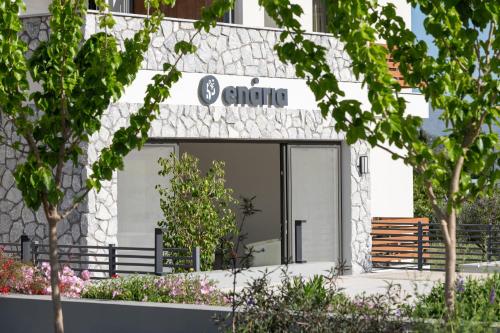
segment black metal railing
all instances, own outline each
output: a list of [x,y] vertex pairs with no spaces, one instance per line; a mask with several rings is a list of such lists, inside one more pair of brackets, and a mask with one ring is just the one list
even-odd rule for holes
[[[387,219],[382,221],[372,221],[372,250],[371,255],[373,268],[394,268],[444,271],[446,260],[444,240],[440,225],[432,223],[396,220],[392,221]],[[495,261],[500,259],[500,225],[488,224],[457,224],[457,242],[456,246],[457,258],[457,271],[464,264]]]
[[[91,277],[96,279],[114,276],[118,274],[152,274],[161,275],[183,269],[200,271],[200,251],[198,247],[192,250],[185,248],[163,248],[163,233],[161,229],[155,229],[154,247],[122,247],[111,244],[104,246],[78,245],[58,245],[59,260],[61,265],[66,265],[76,272],[87,270],[92,273]],[[23,235],[18,243],[0,243],[4,253],[17,257],[24,262],[28,262],[38,266],[45,262],[49,262],[49,245],[31,241],[28,237]]]

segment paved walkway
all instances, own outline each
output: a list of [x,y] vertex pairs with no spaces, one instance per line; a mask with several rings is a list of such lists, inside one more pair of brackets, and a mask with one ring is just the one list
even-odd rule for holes
[[[438,272],[421,271],[409,270],[380,270],[375,272],[356,275],[346,275],[339,277],[337,282],[339,287],[348,295],[352,296],[364,293],[368,295],[383,293],[387,290],[387,286],[392,283],[401,287],[401,292],[400,296],[404,298],[407,295],[414,295],[416,290],[419,293],[427,293],[437,281],[444,281],[444,272]],[[266,266],[246,270],[237,276],[237,289],[243,288],[250,281],[261,276],[267,271],[268,277],[273,285],[279,284],[284,266]],[[301,276],[304,278],[310,278],[318,274],[326,274],[335,264],[330,262],[315,263],[293,264],[288,266],[288,271],[291,276]],[[219,288],[227,291],[232,289],[233,279],[229,271],[212,271],[210,272],[199,273],[216,281]],[[487,275],[476,273],[463,273],[462,276],[471,276],[479,278]]]

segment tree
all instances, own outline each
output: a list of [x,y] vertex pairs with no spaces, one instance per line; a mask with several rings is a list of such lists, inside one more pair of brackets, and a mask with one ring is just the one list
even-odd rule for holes
[[[150,36],[158,30],[162,17],[159,5],[174,5],[174,0],[148,0],[152,15],[145,18],[142,29],[124,43],[124,48],[120,50],[116,39],[105,31],[114,25],[113,16],[107,12],[107,7],[104,0],[95,2],[101,11],[100,27],[104,30],[84,41],[82,33],[86,12],[86,0],[53,0],[50,6],[50,36],[46,42],[41,43],[30,58],[26,58],[27,45],[18,37],[23,27],[18,14],[25,9],[22,0],[0,1],[0,110],[3,121],[11,124],[20,140],[12,142],[2,137],[2,143],[23,153],[25,158],[16,166],[15,175],[16,185],[22,194],[26,205],[34,210],[42,207],[49,225],[49,243],[52,295],[56,333],[64,331],[59,285],[59,269],[56,226],[71,213],[92,189],[99,190],[102,181],[111,179],[113,171],[123,167],[123,157],[133,149],[139,149],[146,142],[151,123],[159,112],[159,103],[167,99],[171,87],[179,78],[181,74],[175,66],[183,54],[196,52],[196,48],[192,43],[194,36],[189,40],[176,43],[175,50],[179,56],[175,62],[163,65],[164,73],[156,75],[148,87],[143,106],[130,117],[130,125],[119,129],[114,135],[111,145],[102,150],[96,162],[91,165],[91,173],[82,191],[72,197],[73,205],[64,211],[60,206],[66,193],[62,186],[62,170],[67,163],[78,164],[78,157],[83,154],[82,148],[93,133],[100,129],[102,116],[107,107],[121,96],[125,87],[133,81],[150,43]],[[215,0],[210,7],[202,9],[202,19],[194,24],[198,35],[202,30],[208,31],[233,4],[232,0]],[[29,80],[39,85],[39,89],[33,90]]]
[[[416,217],[427,217],[431,223],[439,223],[438,219],[434,215],[433,208],[430,201],[428,199],[424,185],[420,181],[417,173],[414,173],[413,182],[413,193],[414,215]],[[444,207],[446,200],[446,189],[440,186],[433,186],[434,194],[436,198],[436,201],[440,207]],[[422,140],[428,144],[432,144],[434,137],[429,134],[422,129],[420,132],[420,136]],[[436,149],[444,149],[441,146]]]
[[[424,28],[433,38],[438,51],[437,56],[430,56],[427,43],[418,40],[411,30],[397,14],[393,4],[381,4],[376,0],[348,0],[326,1],[328,31],[341,41],[352,62],[352,71],[367,89],[371,110],[364,110],[359,101],[339,98],[345,96],[325,59],[326,50],[307,39],[297,18],[303,13],[301,7],[288,0],[258,0],[283,31],[276,49],[281,61],[293,64],[299,77],[304,78],[315,96],[323,115],[331,114],[336,122],[335,129],[346,133],[347,143],[351,144],[359,140],[364,140],[391,153],[394,159],[400,159],[414,168],[438,219],[445,239],[446,257],[445,297],[448,317],[454,314],[454,292],[456,261],[456,218],[463,202],[485,192],[490,193],[499,174],[499,139],[492,127],[499,124],[498,89],[500,42],[497,38],[500,3],[493,1],[408,0],[413,7],[418,7],[425,15]],[[442,110],[440,117],[449,129],[430,144],[418,137],[422,119],[405,113],[406,103],[399,93],[403,87],[390,75],[386,60],[389,54],[397,64],[406,83],[421,90],[433,110]],[[447,203],[445,208],[440,207],[434,189],[440,186],[446,188]],[[378,39],[386,40],[386,46],[377,44]],[[390,147],[397,147],[405,152],[401,153]],[[434,149],[442,144],[444,149]]]
[[161,167],[159,174],[164,177],[170,176],[169,186],[156,185],[156,188],[160,195],[160,206],[164,215],[164,219],[158,222],[159,226],[165,228],[164,241],[166,248],[184,248],[193,249],[198,246],[202,249],[201,256],[201,270],[212,270],[216,251],[221,245],[225,248],[232,248],[233,244],[230,239],[238,232],[235,222],[235,214],[230,207],[238,202],[232,196],[232,190],[226,187],[225,180],[224,161],[214,161],[204,176],[199,169],[199,159],[184,152],[179,160],[174,154],[167,158],[160,158],[159,163]]

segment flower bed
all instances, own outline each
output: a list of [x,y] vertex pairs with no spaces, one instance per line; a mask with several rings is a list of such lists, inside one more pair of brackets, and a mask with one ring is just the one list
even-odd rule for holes
[[[49,263],[43,263],[40,268],[20,262],[6,255],[0,247],[0,293],[16,293],[34,295],[51,295],[50,278],[51,269]],[[85,286],[90,283],[89,279],[90,275],[88,271],[82,271],[80,278],[69,267],[65,266],[59,274],[60,284],[59,284],[61,295],[68,297],[80,297],[80,294]]]
[[142,275],[144,276],[135,275],[137,276],[119,277],[92,283],[86,286],[81,296],[82,298],[99,299],[106,299],[171,303],[180,303],[214,305],[222,305],[227,303],[223,294],[215,288],[214,282],[205,278],[197,277],[191,277],[187,275],[152,276]]
[[[214,305],[226,305],[227,301],[222,293],[216,289],[214,281],[199,277],[191,277],[187,275],[153,276],[137,276],[117,277],[101,281],[90,281],[90,273],[84,269],[79,278],[68,266],[64,266],[59,276],[61,294],[66,297],[79,298],[158,302],[167,303],[180,303]],[[49,263],[43,263],[40,268],[19,262],[8,256],[0,248],[0,293],[15,293],[33,295],[51,295],[50,278],[50,267]]]
[[[456,315],[457,319],[467,322],[482,322],[487,323],[500,321],[500,297],[496,294],[500,292],[500,273],[495,273],[482,280],[459,277],[456,283]],[[445,310],[444,285],[441,283],[433,287],[429,294],[419,296],[415,306],[412,310],[413,317],[418,318],[424,318],[443,319],[445,316]]]

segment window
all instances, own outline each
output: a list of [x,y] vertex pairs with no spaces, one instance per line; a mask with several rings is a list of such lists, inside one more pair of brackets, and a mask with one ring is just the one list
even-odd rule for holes
[[327,19],[325,1],[323,0],[313,0],[313,31],[316,32],[328,32],[327,27]]
[[[125,13],[132,13],[133,11],[133,0],[108,0],[109,8],[110,6],[110,11],[114,12]],[[98,9],[95,3],[95,0],[89,0],[88,3],[88,8],[92,10],[96,10]]]
[[223,22],[226,23],[235,23],[235,13],[234,9],[232,9],[224,15]]
[[[172,7],[164,5],[160,7],[165,16],[168,17],[197,20],[201,18],[201,9],[206,6],[210,5],[212,1],[210,0],[182,0],[180,1],[176,1],[176,4]],[[136,14],[147,14],[147,8],[144,0],[133,0],[133,12]]]
[[[161,10],[165,15],[167,17],[196,20],[201,18],[200,15],[202,7],[209,6],[212,0],[179,0],[173,8],[169,6],[161,6]],[[129,13],[146,15],[148,13],[148,9],[145,4],[145,0],[107,0],[110,7],[110,11],[120,13]],[[229,11],[231,12],[226,13],[221,21],[225,23],[235,23],[235,17],[234,10]],[[88,0],[88,9],[93,10],[98,10],[94,0]]]

